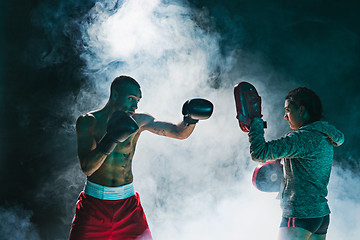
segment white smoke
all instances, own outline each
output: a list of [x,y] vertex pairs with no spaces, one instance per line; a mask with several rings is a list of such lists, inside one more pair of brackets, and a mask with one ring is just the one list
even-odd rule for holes
[[[213,116],[208,120],[202,121],[197,125],[193,134],[185,141],[171,139],[144,132],[139,140],[133,163],[135,189],[140,193],[154,239],[233,239],[276,239],[281,213],[276,194],[268,194],[257,191],[251,184],[251,174],[257,163],[250,161],[247,135],[241,132],[236,119],[232,88],[238,81],[248,81],[254,84],[263,98],[264,116],[268,123],[267,137],[279,137],[279,133],[284,131],[285,122],[281,121],[283,104],[282,99],[288,89],[284,87],[268,92],[270,77],[264,74],[257,76],[244,74],[241,69],[236,69],[240,62],[251,62],[245,59],[235,59],[234,55],[222,56],[219,45],[220,35],[201,25],[201,18],[206,18],[206,11],[194,10],[181,1],[134,0],[119,3],[115,1],[100,1],[95,4],[82,26],[83,41],[86,47],[82,57],[88,66],[86,71],[96,93],[82,92],[78,98],[78,104],[90,103],[100,108],[107,100],[111,81],[118,75],[129,75],[137,79],[142,87],[143,97],[139,105],[139,111],[149,112],[160,120],[175,122],[181,121],[181,107],[184,101],[193,97],[203,97],[213,102],[215,107]],[[360,211],[353,203],[352,197],[344,199],[337,194],[329,195],[333,213],[328,239],[341,239],[337,236],[348,235],[352,240],[358,234],[357,225],[351,228],[339,209],[346,208],[351,203],[353,208],[346,213],[359,215]],[[211,82],[218,71],[222,82],[217,90],[211,87]],[[341,174],[335,171],[333,178],[342,180]],[[330,192],[339,190],[331,183]]]
[[337,166],[333,168],[328,188],[329,192],[328,198],[330,207],[332,212],[331,214],[330,225],[327,239],[331,240],[344,239],[349,239],[354,240],[359,238],[360,234],[359,222],[360,220],[360,210],[359,199],[360,193],[359,176],[349,170],[343,169]]
[[[94,82],[96,90],[104,94],[105,99],[108,95],[110,82],[117,76],[126,74],[138,79],[144,91],[144,108],[149,109],[155,114],[171,109],[179,104],[174,101],[178,99],[184,100],[193,93],[200,94],[204,88],[210,88],[206,85],[209,77],[214,74],[215,67],[222,63],[220,57],[217,41],[218,35],[207,33],[192,21],[193,14],[199,14],[192,11],[188,8],[177,3],[171,4],[165,4],[160,1],[124,1],[121,7],[115,11],[111,11],[112,15],[109,14],[110,3],[98,2],[90,12],[90,20],[84,23],[83,34],[86,45],[86,52],[81,56],[86,60],[89,71],[89,77]],[[152,103],[145,99],[153,99]]]
[[24,207],[20,205],[14,205],[10,206],[6,206],[4,207],[0,206],[0,239],[13,240],[23,239],[32,240],[36,240],[40,239],[36,226],[31,222],[31,218],[33,214],[32,211],[24,209]]

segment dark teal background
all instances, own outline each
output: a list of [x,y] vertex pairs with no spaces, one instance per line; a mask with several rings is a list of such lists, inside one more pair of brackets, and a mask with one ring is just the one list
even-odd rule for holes
[[[0,206],[9,207],[14,203],[19,204],[33,212],[31,221],[36,224],[42,239],[55,239],[54,235],[66,237],[70,222],[63,223],[62,214],[55,203],[51,203],[52,196],[48,196],[49,202],[38,202],[35,197],[37,187],[45,181],[53,168],[66,168],[76,157],[75,134],[61,129],[63,125],[74,125],[74,119],[58,112],[56,108],[66,108],[65,97],[71,94],[75,96],[88,81],[82,73],[83,63],[79,56],[81,52],[78,48],[80,33],[76,25],[67,25],[67,31],[63,31],[65,24],[81,19],[93,5],[94,1],[16,0],[0,0],[0,25],[1,29],[0,54],[0,98],[1,104],[0,129],[1,133],[0,162]],[[346,134],[346,144],[337,150],[335,164],[359,173],[360,149],[359,145],[360,101],[360,50],[360,1],[317,0],[289,1],[282,0],[266,1],[241,0],[233,1],[190,1],[191,8],[208,8],[210,20],[206,23],[198,22],[214,31],[219,32],[221,36],[221,49],[224,56],[236,47],[262,55],[273,69],[315,90],[323,100],[327,117]],[[274,79],[274,88],[286,83],[286,78]],[[227,79],[221,79],[221,73],[214,83],[214,88],[219,87]],[[55,14],[61,4],[65,5],[60,15]],[[44,61],[49,55],[54,62]]]

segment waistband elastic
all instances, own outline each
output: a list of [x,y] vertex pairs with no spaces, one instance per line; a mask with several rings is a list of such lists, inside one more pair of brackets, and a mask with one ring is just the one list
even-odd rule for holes
[[85,194],[89,195],[96,198],[104,200],[118,200],[125,199],[129,197],[134,196],[135,194],[134,188],[132,183],[118,187],[110,187],[104,186],[91,182],[87,180],[84,190]]

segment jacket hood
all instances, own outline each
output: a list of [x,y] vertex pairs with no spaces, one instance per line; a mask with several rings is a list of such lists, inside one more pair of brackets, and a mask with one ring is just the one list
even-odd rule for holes
[[339,146],[343,144],[344,140],[344,134],[335,127],[327,122],[323,121],[317,121],[310,124],[304,126],[299,129],[313,130],[319,132],[327,136],[329,142],[334,146]]

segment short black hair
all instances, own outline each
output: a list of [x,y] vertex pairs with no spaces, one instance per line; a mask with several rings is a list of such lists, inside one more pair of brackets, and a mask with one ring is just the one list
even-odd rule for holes
[[123,75],[120,76],[115,78],[112,82],[110,89],[111,96],[114,91],[120,92],[119,91],[124,85],[125,84],[132,84],[140,88],[140,84],[133,78],[129,76]]
[[288,92],[286,96],[285,95],[285,100],[286,100],[297,109],[301,106],[304,106],[308,113],[310,117],[309,121],[306,124],[321,120],[322,117],[323,119],[323,110],[321,101],[318,95],[312,90],[306,87],[298,87]]

